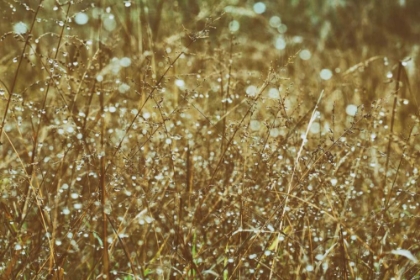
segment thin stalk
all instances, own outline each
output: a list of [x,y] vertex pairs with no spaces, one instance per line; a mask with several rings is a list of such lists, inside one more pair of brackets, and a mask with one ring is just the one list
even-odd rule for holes
[[[223,99],[224,99],[224,110],[223,114],[226,116],[223,120],[223,124],[222,122],[223,128],[223,134],[221,144],[222,142],[221,151],[225,150],[224,149],[224,145],[226,137],[226,133],[227,127],[226,128],[227,121],[227,115],[226,115],[229,109],[228,101],[230,94],[230,88],[231,80],[232,68],[233,60],[232,62],[233,52],[233,35],[231,35],[230,40],[229,61],[227,85],[226,94]],[[223,92],[223,86],[222,84],[221,89]],[[221,81],[223,81],[223,77],[221,77]]]
[[130,267],[134,276],[138,275],[136,271],[136,267],[133,262],[129,254],[127,247],[121,238],[118,232],[113,223],[109,217],[108,215],[107,217],[109,222],[115,234],[123,249],[123,251],[130,264]]
[[1,123],[0,130],[0,138],[3,133],[3,131],[11,101],[13,93],[17,83],[17,80],[19,72],[25,53],[26,48],[29,44],[29,42],[32,37],[32,33],[36,20],[36,18],[42,5],[43,0],[40,0],[36,10],[34,14],[33,20],[31,24],[31,26],[26,36],[24,46],[20,55],[20,56],[18,64],[13,80],[12,84],[9,91],[9,96],[6,103],[6,107],[3,115],[3,119]]
[[[395,176],[389,191],[385,202],[385,206],[384,209],[385,211],[389,209],[391,205],[390,202],[392,193],[397,182],[398,172],[401,168],[403,159],[404,159],[406,150],[406,147],[404,147],[403,151],[402,151],[398,166],[397,167]],[[410,130],[409,136],[407,138],[407,142],[409,141],[412,135],[415,126],[412,126]]]
[[[108,244],[107,231],[108,225],[107,210],[106,212],[107,206],[106,175],[105,161],[106,159],[105,134],[106,127],[104,113],[104,95],[102,85],[102,81],[99,86],[99,92],[102,92],[99,96],[101,121],[100,126],[101,133],[100,144],[101,149],[100,166],[100,178],[99,187],[101,195],[102,225],[102,240],[103,244],[102,253],[102,278],[106,279],[110,279],[109,268],[110,264],[108,248]],[[102,19],[99,19],[98,38],[98,48],[99,52],[98,61],[100,67],[103,67],[102,63],[102,57],[101,52],[102,44],[101,39],[103,24]],[[99,8],[101,8],[103,3],[100,0],[99,4]]]
[[339,225],[340,227],[340,245],[341,253],[342,261],[341,259],[342,264],[341,269],[341,275],[343,278],[341,279],[347,280],[348,278],[347,265],[347,261],[345,247],[343,230],[341,225]]
[[389,162],[390,158],[391,147],[394,130],[396,108],[398,97],[399,87],[401,74],[403,66],[401,61],[398,62],[398,66],[397,79],[394,94],[394,99],[391,118],[391,123],[389,136],[387,148],[387,154],[385,167],[385,171],[384,182],[383,184],[384,188],[382,192],[383,193],[385,192],[386,182],[388,175]]

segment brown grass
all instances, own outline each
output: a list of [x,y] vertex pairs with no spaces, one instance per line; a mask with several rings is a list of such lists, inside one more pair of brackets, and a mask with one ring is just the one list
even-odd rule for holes
[[[417,93],[419,86],[419,48],[414,36],[420,27],[415,21],[418,3],[409,0],[403,5],[381,3],[382,13],[376,12],[377,1],[342,1],[343,5],[300,1],[268,3],[266,13],[256,14],[252,6],[230,1],[132,1],[130,7],[105,1],[81,1],[67,2],[47,0],[26,4],[6,1],[0,2],[0,53],[1,179],[0,275],[6,279],[335,279],[415,279],[420,275],[419,220],[419,109]],[[271,16],[280,16],[287,30],[282,36],[270,21]],[[89,22],[82,26],[74,22],[81,11],[89,16]],[[12,28],[20,21],[26,24],[28,32],[20,34]],[[320,78],[321,69],[331,69],[332,77],[326,81]],[[230,32],[229,25],[234,19],[241,25],[238,31]],[[345,112],[350,104],[358,107],[355,116]],[[284,40],[285,48],[275,48],[276,39]],[[312,53],[309,61],[301,58],[302,51]],[[393,26],[384,21],[384,15],[395,19]]]

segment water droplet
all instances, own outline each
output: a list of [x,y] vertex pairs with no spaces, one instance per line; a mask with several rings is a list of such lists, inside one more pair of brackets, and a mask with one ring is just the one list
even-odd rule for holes
[[287,32],[287,26],[285,24],[281,24],[277,29],[279,33],[283,34]]
[[121,83],[123,84],[119,85],[118,90],[120,93],[126,93],[130,88],[131,87],[127,84],[125,83]]
[[131,64],[131,59],[127,57],[122,57],[124,58],[121,58],[119,62],[120,66],[125,67],[129,67]]
[[315,268],[311,265],[307,265],[306,268],[306,269],[308,272],[312,272],[314,269]]
[[250,125],[251,130],[257,131],[260,129],[260,125],[261,126],[259,121],[257,120],[251,120]]
[[275,42],[275,45],[276,49],[282,50],[286,48],[286,42],[284,38],[282,37],[284,36],[281,36],[277,38]]
[[72,199],[77,199],[79,196],[79,194],[77,193],[73,193],[70,195]]
[[272,16],[269,21],[270,26],[276,28],[278,28],[281,24],[281,18],[278,16]]
[[346,108],[346,114],[350,116],[355,116],[357,112],[357,108],[358,109],[356,105],[352,104],[349,104]]
[[108,17],[103,20],[103,24],[105,29],[108,31],[112,31],[116,28],[117,24],[115,20],[113,15],[109,15]]
[[255,12],[255,13],[260,14],[264,13],[266,10],[266,5],[262,2],[258,2],[254,4],[253,8]]
[[310,128],[310,132],[314,134],[316,134],[320,132],[320,130],[321,126],[320,126],[319,122],[313,122]]
[[82,12],[80,12],[76,14],[75,18],[75,22],[79,25],[84,25],[88,22],[89,18],[87,14]]
[[246,94],[252,97],[256,96],[257,92],[257,90],[258,90],[256,86],[252,85],[251,85],[249,86],[248,86],[246,90]]
[[71,212],[67,207],[62,210],[63,215],[69,215]]
[[311,52],[309,50],[305,49],[303,50],[299,53],[299,57],[303,60],[309,60],[311,57]]
[[238,21],[234,20],[230,22],[229,25],[229,30],[232,32],[236,32],[238,31],[240,27],[240,23]]
[[180,88],[182,88],[186,85],[185,84],[184,80],[178,79],[176,80],[175,81],[175,85]]
[[327,69],[322,69],[320,73],[320,75],[321,79],[326,80],[327,80],[331,79],[332,75],[333,75],[331,70]]
[[26,24],[22,22],[20,22],[16,23],[13,27],[13,31],[17,34],[25,34],[28,30],[28,28]]
[[249,259],[251,259],[251,260],[256,258],[257,256],[257,254],[251,254],[250,256],[249,254]]

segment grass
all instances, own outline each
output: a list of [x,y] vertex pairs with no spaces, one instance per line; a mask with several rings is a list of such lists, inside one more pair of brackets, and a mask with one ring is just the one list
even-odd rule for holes
[[[267,3],[267,10],[261,14],[254,12],[252,3],[243,4],[232,1],[128,1],[117,4],[106,1],[79,1],[67,2],[44,0],[27,4],[6,1],[0,2],[0,48],[1,182],[0,275],[5,279],[389,279],[415,279],[420,276],[419,219],[419,109],[417,93],[420,83],[418,67],[420,59],[415,33],[420,27],[416,22],[418,4],[414,1],[381,4],[382,12],[376,12],[377,1],[332,2],[290,1]],[[395,18],[392,25],[383,16]],[[87,25],[76,24],[87,19]]]

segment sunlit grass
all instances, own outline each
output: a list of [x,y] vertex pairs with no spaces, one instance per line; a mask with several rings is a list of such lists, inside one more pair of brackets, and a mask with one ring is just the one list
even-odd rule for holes
[[[412,279],[419,275],[419,154],[419,107],[417,98],[419,50],[410,32],[397,32],[368,7],[350,3],[317,5],[303,0],[284,5],[260,2],[248,5],[226,1],[180,1],[107,3],[43,1],[31,5],[1,2],[0,81],[1,150],[0,173],[1,206],[0,273],[6,279],[99,279],[298,279]],[[414,18],[409,12],[406,19],[399,14],[415,8],[415,3],[389,4],[382,8],[404,27]],[[356,16],[351,22],[344,10]],[[301,23],[294,20],[296,13],[300,15]]]

